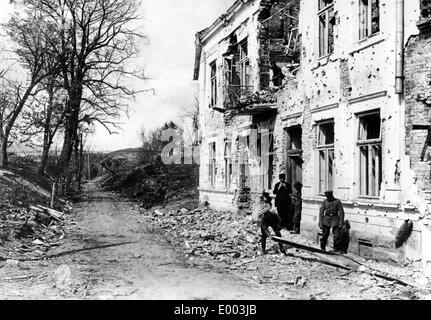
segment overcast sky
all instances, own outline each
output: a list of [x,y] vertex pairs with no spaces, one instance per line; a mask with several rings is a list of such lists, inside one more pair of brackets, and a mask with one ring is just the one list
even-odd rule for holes
[[[176,120],[183,109],[193,105],[195,85],[192,80],[194,63],[194,49],[195,33],[209,26],[233,4],[234,0],[143,0],[145,16],[143,23],[143,32],[149,39],[149,43],[143,50],[141,61],[145,68],[147,76],[151,77],[151,80],[141,84],[142,89],[154,88],[156,92],[155,97],[148,94],[139,97],[136,103],[130,105],[129,118],[123,116],[121,134],[110,136],[103,128],[98,128],[91,144],[93,150],[104,151],[140,146],[140,135],[141,128],[152,129],[159,126],[165,121]],[[5,16],[9,0],[0,0],[0,19]]]
[[194,84],[192,80],[194,63],[194,49],[195,33],[211,25],[215,19],[227,10],[234,0],[143,0],[145,16],[144,25],[144,34],[149,37],[150,43],[144,49],[142,61],[145,65],[146,73],[153,79],[142,85],[146,88],[155,88],[156,96],[145,95],[139,98],[137,103],[131,106],[129,118],[124,117],[123,131],[117,136],[110,136],[100,127],[97,132],[92,144],[94,149],[103,150],[109,150],[140,146],[139,136],[141,128],[152,129],[171,119],[176,120],[183,109],[192,106],[194,102]]

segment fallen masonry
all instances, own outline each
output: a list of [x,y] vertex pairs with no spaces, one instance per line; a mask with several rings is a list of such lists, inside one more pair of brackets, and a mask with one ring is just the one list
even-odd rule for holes
[[[429,295],[431,289],[429,276],[420,271],[408,267],[391,265],[350,255],[342,257],[320,252],[319,248],[309,253],[304,247],[313,248],[314,244],[299,235],[293,235],[283,230],[282,235],[284,239],[302,248],[295,248],[291,245],[287,246],[287,256],[280,254],[277,242],[273,241],[268,255],[263,256],[259,255],[260,245],[259,225],[249,216],[212,210],[204,208],[192,210],[181,209],[176,211],[160,208],[149,211],[143,210],[147,223],[163,231],[170,242],[175,245],[181,244],[185,257],[191,261],[191,265],[204,267],[215,266],[223,272],[233,272],[256,284],[269,286],[282,296],[289,298],[324,299],[327,295],[320,292],[322,283],[340,299],[368,297],[375,291],[376,299],[393,298],[392,297],[414,299],[419,298],[420,294]],[[345,285],[346,281],[353,288],[359,288],[350,292],[337,292],[337,286]],[[312,284],[318,282],[318,286]]]
[[0,214],[0,261],[15,261],[38,260],[44,259],[49,255],[49,251],[61,245],[66,235],[64,228],[66,222],[65,213],[39,205],[31,206],[27,208],[18,207],[10,205],[3,205]]

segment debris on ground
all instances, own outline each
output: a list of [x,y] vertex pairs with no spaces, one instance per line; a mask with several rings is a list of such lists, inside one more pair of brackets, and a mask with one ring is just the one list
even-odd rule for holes
[[[192,261],[199,258],[211,259],[220,265],[221,270],[233,272],[251,282],[272,286],[277,293],[281,290],[280,296],[285,298],[324,299],[323,288],[330,292],[348,283],[361,284],[358,290],[350,292],[331,292],[331,297],[338,299],[360,299],[365,296],[376,294],[376,299],[404,299],[408,296],[406,288],[415,288],[415,294],[410,294],[410,299],[415,299],[420,296],[431,292],[430,279],[423,281],[424,274],[420,271],[412,268],[398,267],[346,254],[342,259],[334,255],[325,255],[318,253],[319,249],[313,252],[286,245],[286,255],[280,254],[278,243],[274,240],[270,246],[267,255],[262,256],[260,252],[260,235],[257,223],[252,217],[228,212],[223,212],[207,209],[181,210],[165,210],[158,208],[144,212],[149,223],[162,230],[171,243],[183,247],[185,257]],[[284,239],[299,244],[297,247],[317,247],[300,235],[295,235],[283,230],[282,235]],[[344,261],[346,268],[336,267],[340,260]],[[355,265],[355,271],[345,271]],[[420,287],[420,279],[427,284]],[[406,284],[416,284],[413,287]],[[414,273],[419,276],[413,278]],[[419,293],[420,289],[425,291]]]
[[71,211],[71,207],[68,202],[61,200],[61,211],[56,210],[49,208],[50,194],[41,187],[27,179],[16,174],[5,170],[0,170],[0,260],[4,260],[11,261],[40,258],[46,256],[49,251],[62,243],[65,236],[64,226],[66,214]]

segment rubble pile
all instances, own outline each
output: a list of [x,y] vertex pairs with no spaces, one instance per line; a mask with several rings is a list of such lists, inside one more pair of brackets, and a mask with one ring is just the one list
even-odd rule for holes
[[277,102],[277,98],[278,88],[268,88],[270,89],[263,90],[244,96],[240,98],[237,108],[240,109],[248,108],[254,104],[258,104],[273,103]]
[[64,223],[64,219],[61,213],[55,214],[53,209],[51,213],[43,207],[19,208],[2,205],[0,212],[0,259],[7,260],[29,260],[42,258],[47,254],[49,250],[62,244],[65,234],[63,227]]
[[166,215],[161,210],[156,210],[153,214],[157,217],[164,217],[160,220],[162,228],[166,231],[166,235],[171,239],[175,239],[182,242],[186,250],[185,252],[187,256],[199,255],[207,257],[211,257],[217,260],[221,260],[242,258],[255,255],[260,246],[259,243],[260,237],[256,231],[257,227],[250,217],[235,215],[231,213],[197,209],[192,211],[185,209],[181,209],[177,213],[171,212]]
[[[185,256],[191,258],[196,257],[209,258],[221,262],[226,262],[229,269],[236,270],[255,270],[259,269],[252,264],[265,257],[260,257],[260,228],[257,221],[251,216],[211,210],[209,209],[200,209],[188,210],[184,208],[176,211],[159,209],[155,209],[150,217],[150,222],[157,228],[163,230],[168,240],[172,243],[176,245],[180,244],[184,249]],[[279,254],[279,245],[273,241],[268,240],[267,247],[268,254]],[[285,237],[295,237],[297,241],[305,244],[309,244],[307,240],[301,239],[283,230],[281,234]],[[291,256],[298,251],[293,248],[287,248],[288,256]],[[280,254],[276,259],[283,258]],[[146,214],[151,214],[147,210]],[[310,256],[305,253],[304,256]]]
[[47,208],[50,201],[49,192],[44,189],[34,182],[20,175],[4,170],[0,170],[0,260],[15,260],[36,259],[44,256],[52,248],[58,246],[65,235],[63,229],[64,220],[63,213],[72,210],[67,202],[61,201],[61,208],[62,212]]
[[[159,208],[152,211],[144,211],[148,216],[149,222],[159,229],[163,230],[168,240],[175,245],[181,245],[187,258],[199,265],[198,260],[205,259],[214,262],[213,267],[236,273],[241,277],[250,282],[272,288],[282,297],[292,299],[324,299],[328,297],[339,299],[358,299],[373,296],[377,299],[388,299],[396,297],[400,299],[418,299],[422,297],[419,288],[424,289],[429,293],[429,279],[421,272],[410,268],[396,267],[377,262],[372,262],[360,257],[353,257],[358,261],[380,272],[399,277],[401,279],[415,283],[416,287],[404,287],[392,282],[365,273],[348,271],[319,263],[313,254],[305,251],[287,247],[287,256],[280,254],[278,244],[268,239],[268,255],[260,256],[260,230],[256,221],[250,216],[204,209],[197,209],[164,210]],[[282,237],[308,246],[312,245],[309,241],[298,235],[292,235],[283,229]],[[348,292],[339,292],[339,287],[346,287],[346,281],[352,289]],[[424,286],[419,286],[421,280]],[[202,266],[207,267],[208,263]]]

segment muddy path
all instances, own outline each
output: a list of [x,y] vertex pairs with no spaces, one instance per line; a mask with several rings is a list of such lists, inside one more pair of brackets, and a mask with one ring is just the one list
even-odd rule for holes
[[[76,208],[75,212],[67,217],[66,228],[68,235],[61,247],[49,251],[50,255],[73,250],[77,252],[40,261],[5,264],[0,269],[0,299],[128,299],[144,299],[148,300],[179,299],[191,300],[222,299],[230,300],[245,299],[281,299],[260,286],[251,284],[235,275],[228,273],[205,259],[198,259],[191,261],[184,257],[183,251],[171,244],[148,225],[145,216],[141,215],[136,205],[123,198],[97,190],[95,184],[88,184],[86,188],[85,198]],[[91,249],[100,246],[104,248]]]

